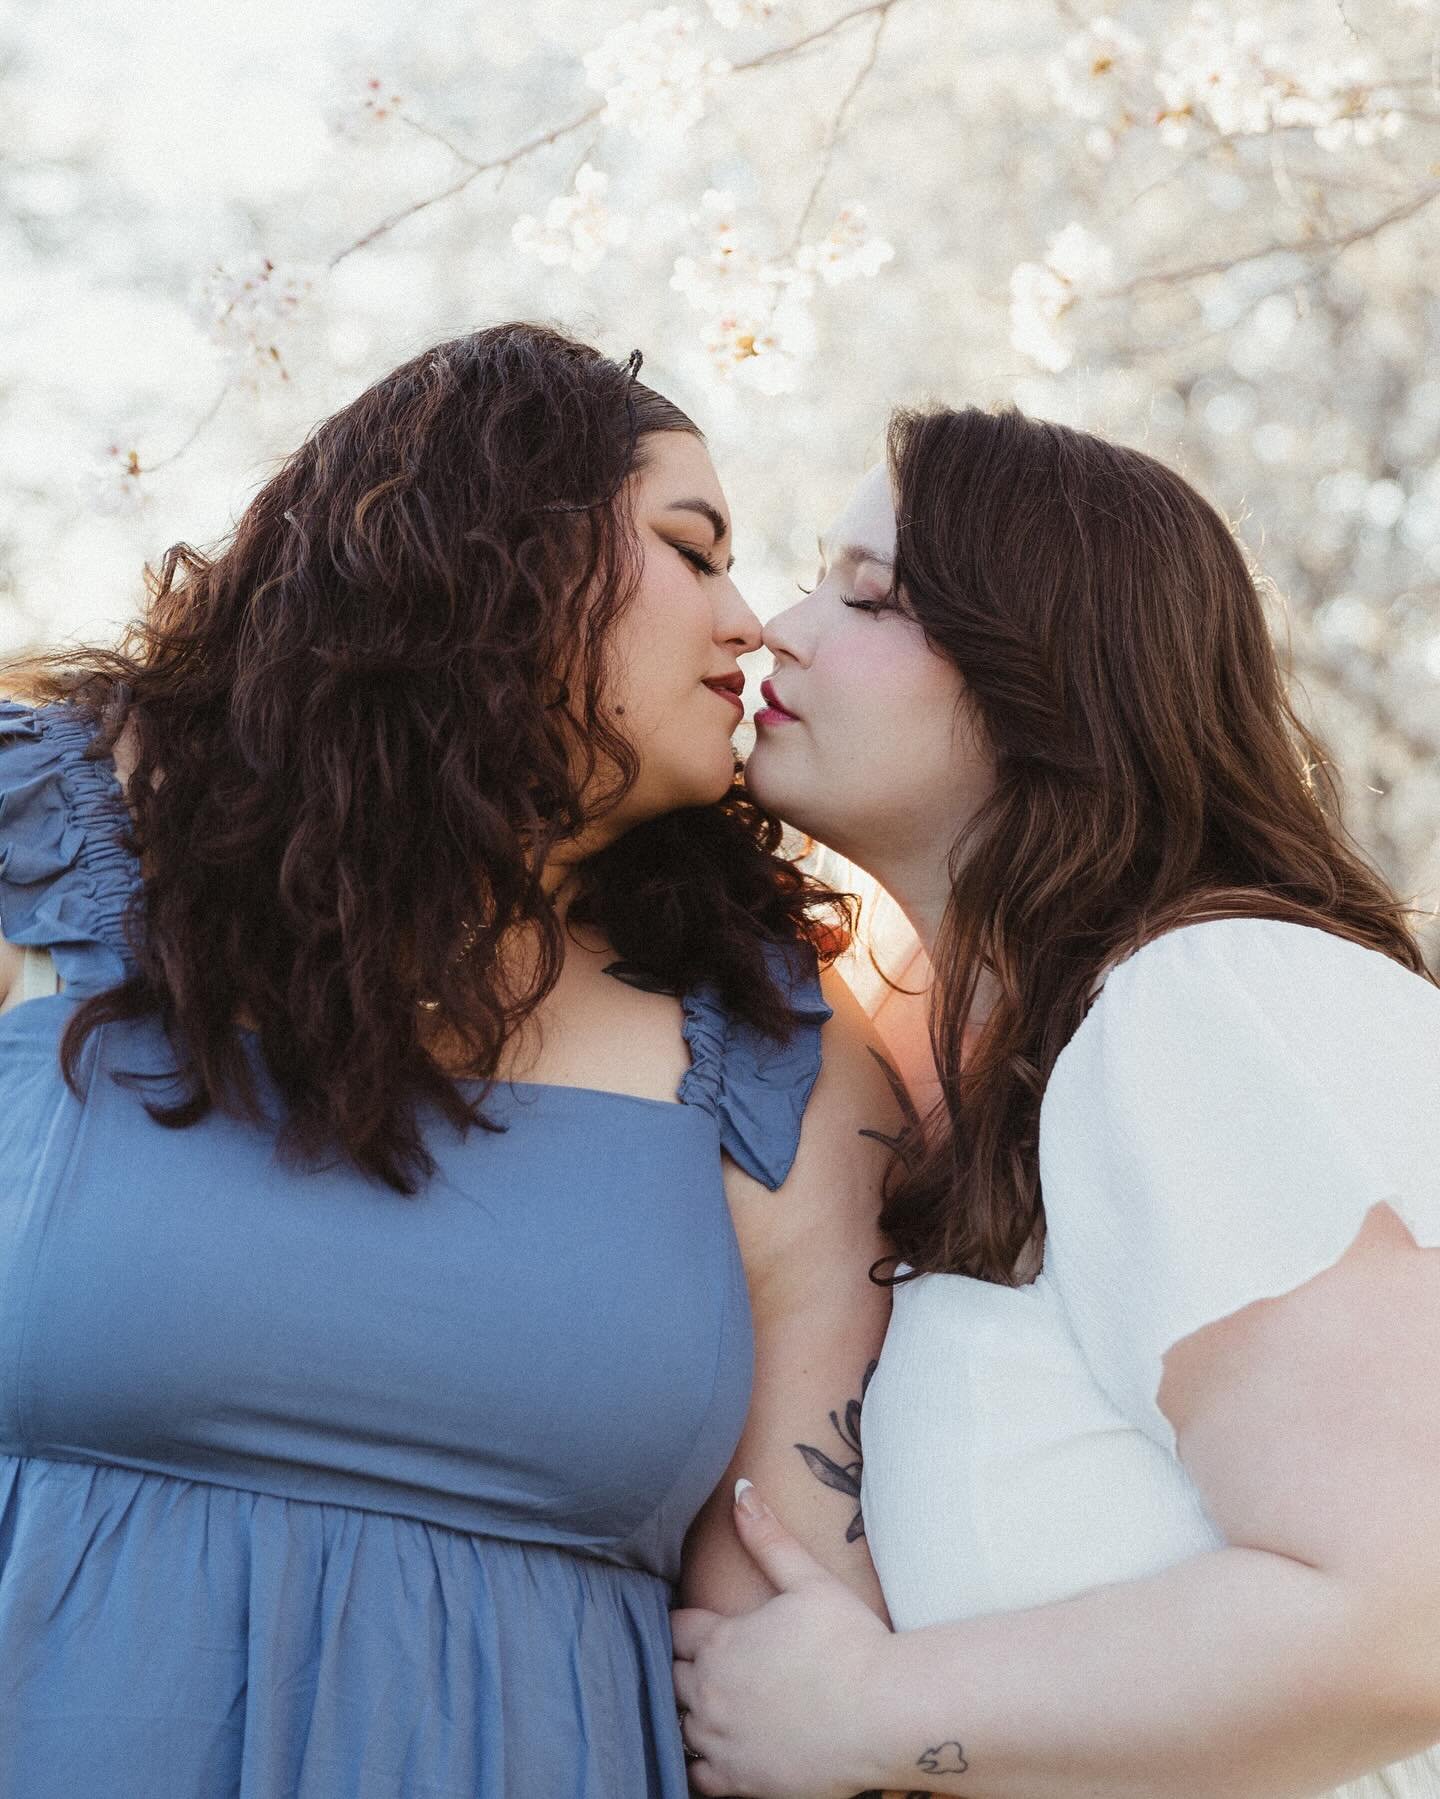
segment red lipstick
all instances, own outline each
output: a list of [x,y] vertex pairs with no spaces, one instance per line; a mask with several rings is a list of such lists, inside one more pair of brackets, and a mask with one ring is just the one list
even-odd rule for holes
[[742,695],[744,680],[743,674],[737,671],[731,674],[705,680],[701,683],[722,698],[733,704],[739,713],[743,716],[744,706]]

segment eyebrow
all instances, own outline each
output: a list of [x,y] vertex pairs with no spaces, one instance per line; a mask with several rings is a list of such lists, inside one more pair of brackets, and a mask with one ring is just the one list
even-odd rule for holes
[[[729,528],[722,514],[709,502],[699,498],[687,498],[666,503],[665,510],[682,510],[692,512],[704,518],[711,526],[717,546],[729,536]],[[727,563],[727,571],[735,565],[732,555]]]
[[833,556],[827,555],[823,539],[817,539],[817,544],[822,561],[872,563],[886,569],[894,569],[894,559],[870,547],[857,544],[842,545]]

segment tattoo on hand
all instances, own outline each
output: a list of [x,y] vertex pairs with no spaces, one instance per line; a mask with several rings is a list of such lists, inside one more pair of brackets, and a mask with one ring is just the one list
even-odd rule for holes
[[968,1771],[969,1766],[960,1743],[952,1740],[926,1750],[916,1764],[927,1773],[941,1775],[959,1775]]
[[842,1463],[815,1447],[798,1443],[794,1445],[804,1459],[812,1474],[825,1485],[854,1499],[857,1510],[846,1531],[846,1542],[851,1543],[864,1536],[863,1517],[859,1508],[863,1462],[860,1431],[863,1399],[878,1362],[872,1359],[862,1377],[860,1397],[847,1402],[843,1419],[833,1410],[828,1414],[831,1424],[841,1441],[852,1454],[852,1458]]

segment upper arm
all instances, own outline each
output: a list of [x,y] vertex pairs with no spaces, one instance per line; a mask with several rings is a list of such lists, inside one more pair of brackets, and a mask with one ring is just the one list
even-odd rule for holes
[[[1231,1544],[1283,1555],[1333,1574],[1366,1574],[1354,1591],[1381,1592],[1389,1569],[1407,1565],[1432,1614],[1440,1617],[1440,1533],[1430,1496],[1440,1456],[1440,1231],[1440,992],[1379,954],[1305,927],[1236,920],[1187,928],[1149,947],[1112,976],[1064,1073],[1067,1132],[1049,1145],[1047,1206],[1055,1200],[1055,1269],[1072,1287],[1072,1320],[1096,1377],[1130,1419],[1179,1455],[1215,1523]],[[1084,1189],[1067,1208],[1057,1190],[1076,1167]]]
[[1390,1205],[1375,1206],[1340,1259],[1295,1289],[1213,1322],[1174,1345],[1166,1354],[1159,1402],[1176,1429],[1179,1452],[1218,1526],[1232,1544],[1278,1552],[1332,1572],[1383,1573],[1387,1567],[1428,1588],[1431,1604],[1440,1596],[1440,1519],[1433,1502],[1436,1469],[1440,1467],[1440,1249],[1419,1246]]
[[869,1281],[868,1270],[887,1250],[878,1227],[881,1186],[891,1152],[863,1130],[893,1135],[902,1120],[864,1011],[833,971],[823,985],[834,1015],[822,1029],[822,1069],[804,1116],[795,1162],[781,1187],[772,1192],[731,1163],[726,1168],[727,1189],[747,1274],[755,1336],[755,1373],[750,1411],[732,1466],[690,1531],[683,1584],[686,1602],[732,1613],[763,1601],[772,1591],[737,1543],[730,1515],[734,1479],[746,1475],[812,1552],[880,1609],[879,1592],[862,1536],[855,1528],[859,1510],[859,1448],[853,1437],[864,1384],[879,1352],[889,1314],[889,1290]]

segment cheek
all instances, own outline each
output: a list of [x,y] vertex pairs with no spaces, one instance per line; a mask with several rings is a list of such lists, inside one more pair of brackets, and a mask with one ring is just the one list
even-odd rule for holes
[[693,583],[682,580],[666,582],[652,575],[643,584],[611,633],[610,650],[615,698],[631,716],[667,711],[678,693],[685,692],[710,671],[705,656],[709,645],[708,612]]
[[877,749],[891,745],[902,751],[905,739],[916,724],[953,703],[956,681],[952,670],[903,627],[887,628],[881,621],[860,620],[871,629],[851,628],[831,641],[824,656],[822,701],[827,725],[831,722]]

